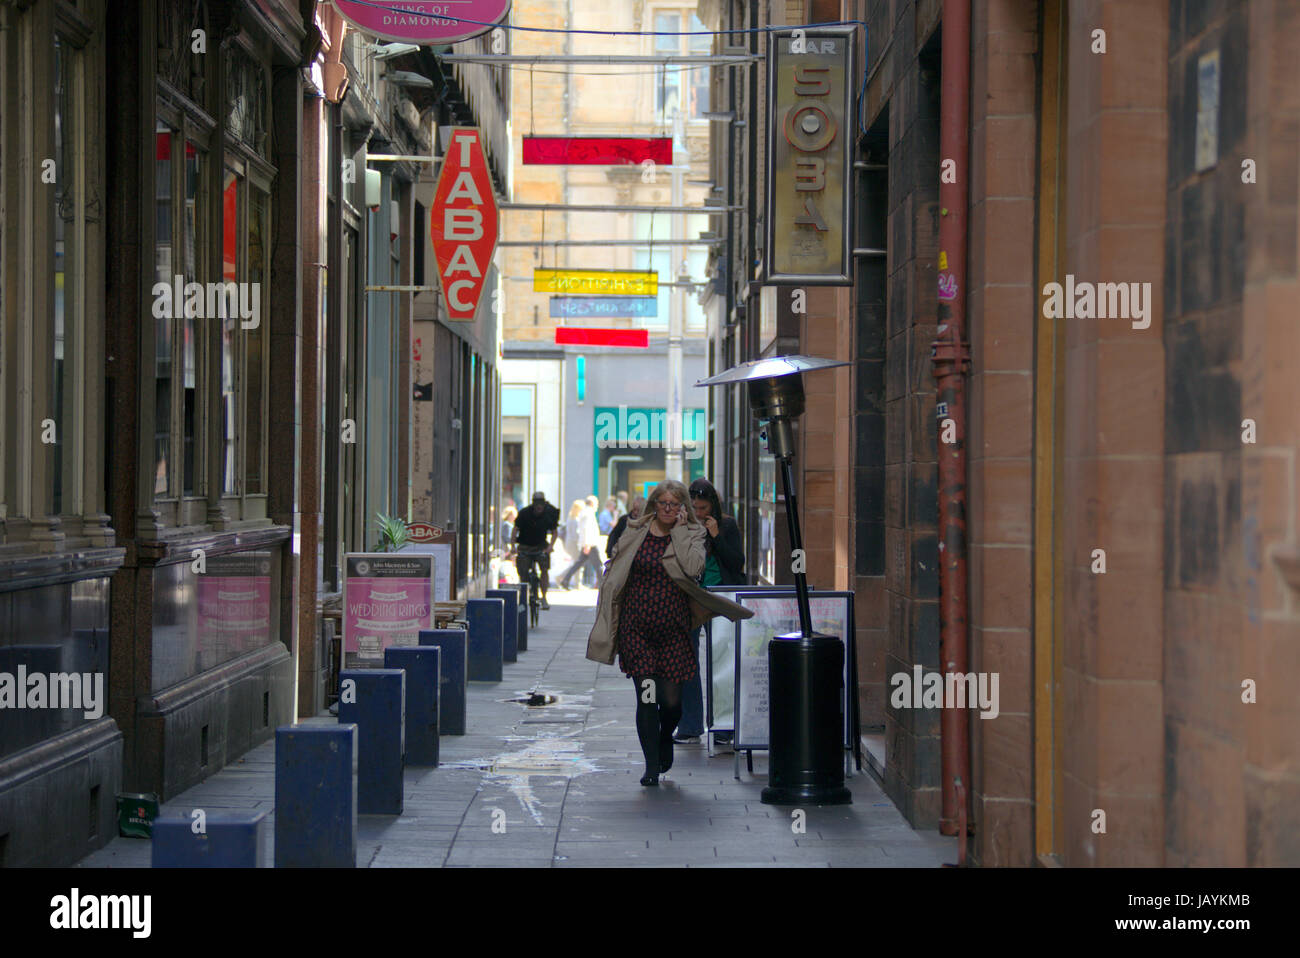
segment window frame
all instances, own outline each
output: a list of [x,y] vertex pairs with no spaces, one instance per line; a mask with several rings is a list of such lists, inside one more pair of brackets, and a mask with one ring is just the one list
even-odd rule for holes
[[[183,315],[171,317],[171,379],[169,409],[169,465],[166,491],[152,494],[152,505],[165,527],[191,527],[206,523],[209,491],[212,486],[207,443],[211,425],[207,403],[211,388],[209,359],[212,342],[212,319],[197,316],[194,329],[195,373],[194,489],[189,493],[184,492],[184,325],[183,304],[173,304],[173,311]],[[172,162],[170,171],[171,259],[173,274],[184,262],[186,149],[192,142],[200,159],[199,191],[195,199],[195,274],[189,281],[205,284],[212,280],[210,264],[216,227],[212,220],[215,120],[160,78],[156,107],[156,126],[164,124],[170,128]]]

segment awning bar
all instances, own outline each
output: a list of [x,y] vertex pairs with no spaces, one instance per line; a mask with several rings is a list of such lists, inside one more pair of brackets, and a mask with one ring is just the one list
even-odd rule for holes
[[575,205],[517,202],[501,202],[497,204],[499,209],[508,210],[571,212],[625,212],[646,213],[719,215],[741,210],[743,206],[710,206],[706,207],[678,206],[612,205]]
[[646,65],[741,65],[762,60],[761,56],[751,54],[739,55],[728,54],[718,55],[650,55],[510,54],[442,54],[437,56],[439,60],[450,63],[470,63],[486,65],[509,64],[575,64]]

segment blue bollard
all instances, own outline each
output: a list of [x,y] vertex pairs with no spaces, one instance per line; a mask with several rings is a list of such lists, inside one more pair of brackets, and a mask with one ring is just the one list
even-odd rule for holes
[[385,650],[384,665],[386,669],[401,669],[406,672],[405,731],[405,765],[437,767],[439,760],[439,720],[440,648],[422,647],[390,647]]
[[[152,826],[152,868],[184,867],[235,868],[261,868],[268,857],[270,832],[267,811],[241,810],[206,810],[197,804],[195,808],[167,812],[155,819]],[[195,815],[196,810],[204,814]]]
[[466,600],[466,615],[469,625],[468,654],[468,680],[473,681],[501,682],[503,677],[504,601],[497,597]]
[[509,586],[517,591],[518,623],[518,652],[522,653],[528,651],[528,630],[529,626],[528,607],[528,587],[526,583]]
[[277,727],[275,753],[275,868],[356,867],[357,801],[357,729],[355,725],[323,726],[299,726]]
[[358,727],[357,808],[358,814],[401,815],[403,808],[403,778],[405,673],[397,669],[356,669],[340,671],[339,723],[355,723]]
[[501,598],[505,602],[503,617],[503,662],[517,663],[518,651],[518,593],[514,588],[504,589],[485,589],[486,598]]
[[442,735],[465,735],[467,726],[467,632],[462,629],[440,629],[436,630],[421,630],[419,634],[419,645],[436,647],[440,649],[439,730]]

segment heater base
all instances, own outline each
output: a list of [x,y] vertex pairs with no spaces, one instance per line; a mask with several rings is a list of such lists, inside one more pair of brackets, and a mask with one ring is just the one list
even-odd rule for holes
[[819,806],[852,804],[852,797],[848,788],[842,785],[836,786],[768,786],[763,789],[761,795],[761,803],[772,805],[811,805]]

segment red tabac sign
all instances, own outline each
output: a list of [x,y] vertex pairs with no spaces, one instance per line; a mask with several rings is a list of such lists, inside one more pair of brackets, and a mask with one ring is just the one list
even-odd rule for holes
[[417,521],[408,524],[408,534],[411,542],[420,543],[436,542],[442,539],[444,533],[444,529],[422,521]]
[[472,321],[481,297],[487,271],[498,237],[497,208],[478,129],[471,127],[454,127],[435,191],[431,215],[431,238],[445,301],[451,321]]

